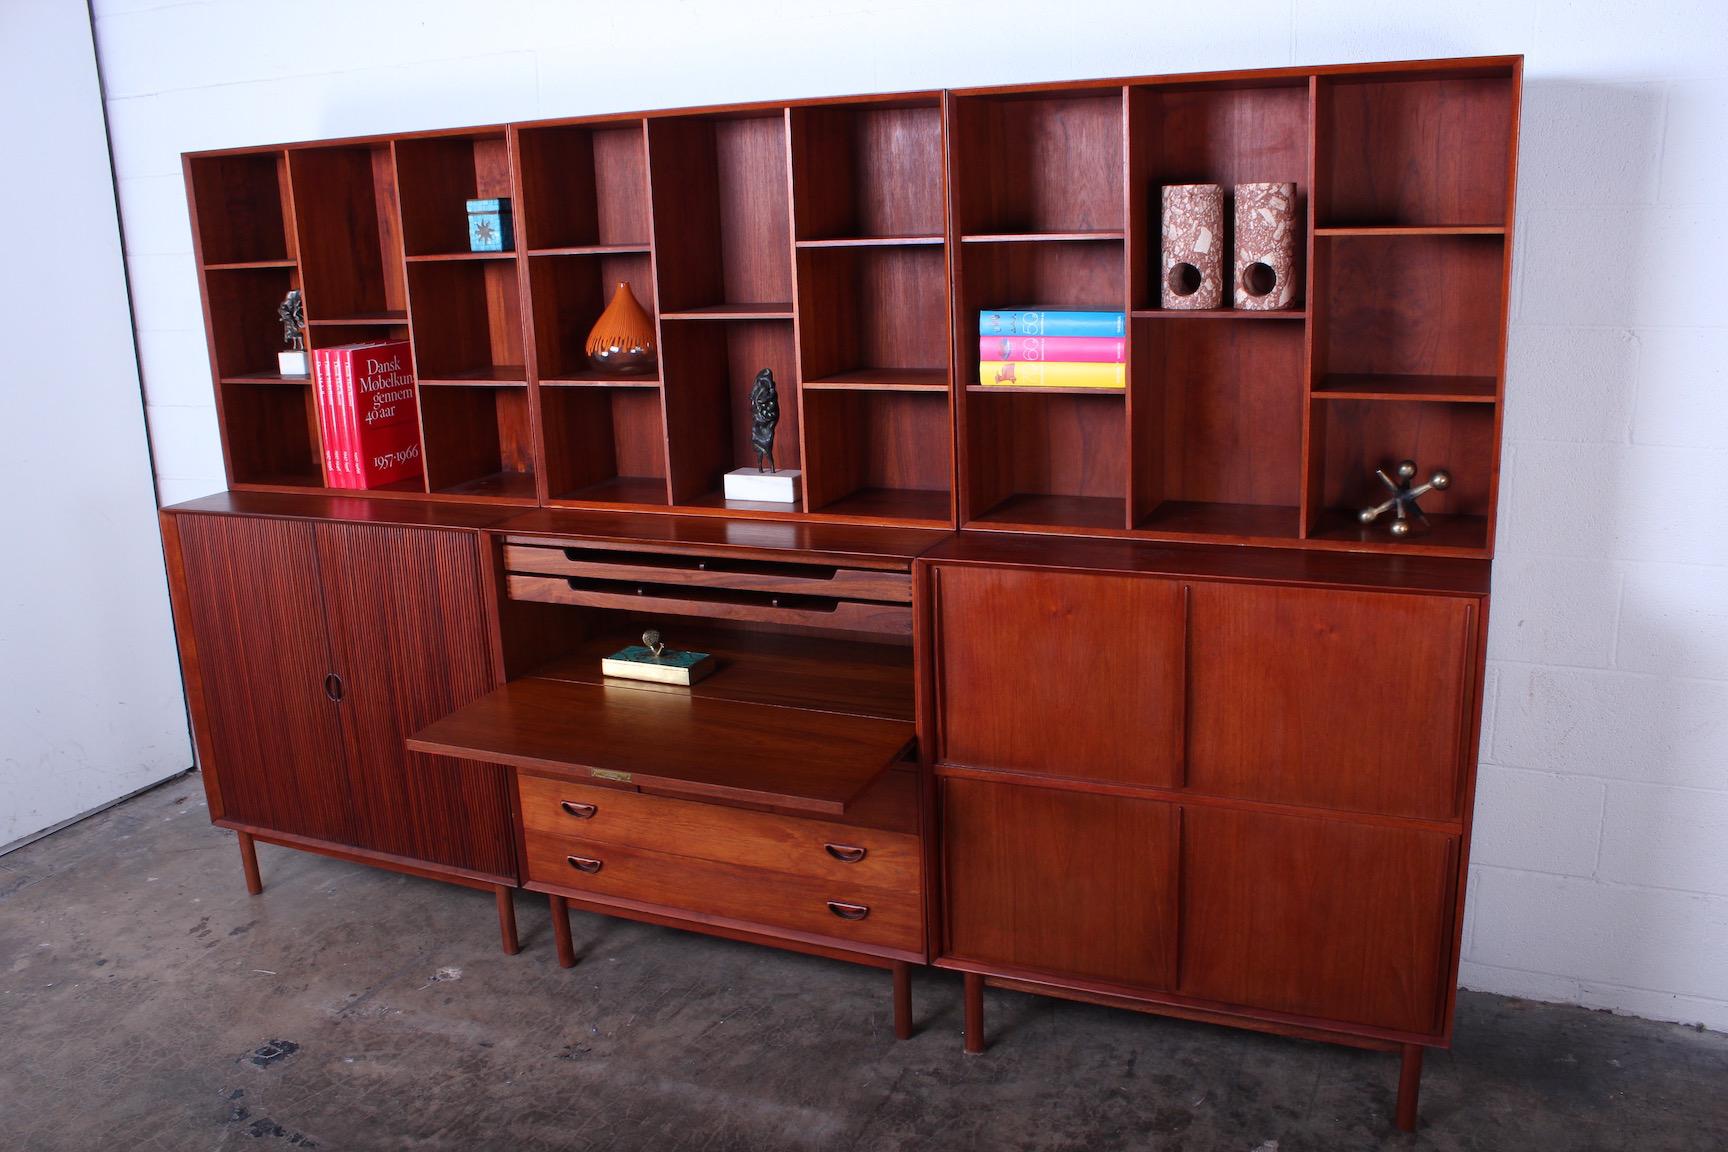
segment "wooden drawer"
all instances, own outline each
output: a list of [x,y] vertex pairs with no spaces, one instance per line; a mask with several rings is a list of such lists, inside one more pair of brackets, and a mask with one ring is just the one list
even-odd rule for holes
[[901,603],[911,603],[911,578],[909,573],[800,563],[772,562],[662,553],[620,551],[579,544],[534,544],[512,541],[505,546],[505,568],[512,573],[742,590]]
[[570,577],[566,578],[512,573],[507,576],[508,596],[515,600],[616,609],[639,614],[664,614],[716,619],[754,621],[909,637],[912,631],[911,606],[796,594],[627,582]]
[[830,938],[848,944],[913,952],[923,952],[923,910],[916,891],[891,890],[809,876],[788,875],[617,844],[530,831],[525,834],[527,876],[530,882],[553,887],[575,897],[617,898],[691,914]]
[[904,808],[907,831],[864,827],[574,783],[517,773],[519,809],[527,837],[574,838],[839,883],[884,889],[916,899],[920,888],[920,841],[912,830],[916,820],[915,778],[906,772],[890,772],[873,789],[905,794],[884,797],[892,807]]

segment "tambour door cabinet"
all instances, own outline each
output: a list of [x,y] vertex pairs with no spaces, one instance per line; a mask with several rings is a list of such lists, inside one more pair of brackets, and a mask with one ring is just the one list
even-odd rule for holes
[[1349,557],[961,535],[918,562],[929,612],[927,702],[935,721],[931,758],[938,791],[942,926],[936,963],[965,972],[967,1049],[982,1050],[984,983],[1404,1053],[1399,1117],[1412,1120],[1422,1048],[1449,1044],[1479,707],[1487,570],[1481,561],[1427,559],[1390,567]]
[[452,504],[435,509],[302,497],[230,494],[167,510],[162,521],[193,724],[213,820],[239,834],[249,889],[261,891],[254,839],[496,891],[507,951],[516,946],[509,892],[517,881],[508,781],[502,769],[408,751],[404,742],[413,731],[493,688],[498,683],[489,636],[486,561],[475,526],[489,520]]

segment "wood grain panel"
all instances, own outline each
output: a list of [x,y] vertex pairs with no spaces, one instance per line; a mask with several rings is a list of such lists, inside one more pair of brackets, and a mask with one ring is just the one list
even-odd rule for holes
[[1437,1032],[1452,919],[1451,900],[1457,865],[1457,841],[1442,834],[1212,808],[1189,808],[1183,811],[1181,968],[1180,993],[1235,1005],[1420,1033]]
[[940,758],[946,762],[1162,786],[1179,786],[1182,750],[1184,592],[1178,583],[1129,577],[943,567],[936,571],[937,679],[941,729]]
[[[787,875],[588,840],[531,833],[525,837],[525,870],[530,882],[562,889],[581,897],[613,897],[691,913],[799,931],[875,947],[922,951],[922,903],[915,894],[832,880]],[[847,919],[830,907],[830,902],[851,906],[842,911],[864,910],[859,919]],[[591,873],[571,864],[571,856],[599,865]]]
[[190,625],[197,642],[211,765],[206,765],[219,790],[225,819],[342,844],[359,844],[349,805],[349,785],[336,704],[325,695],[325,680],[337,668],[327,643],[311,525],[266,519],[182,515],[178,523]]
[[467,533],[351,525],[317,526],[318,559],[329,603],[332,641],[347,689],[341,708],[349,749],[354,806],[361,847],[515,879],[508,778],[504,768],[407,752],[403,743],[411,733],[482,695],[494,686],[480,584],[481,571],[477,537]]
[[944,868],[945,953],[965,959],[1148,988],[1168,988],[1173,977],[1177,840],[1174,810],[1169,804],[978,781],[943,780],[941,824]]
[[1316,176],[1318,195],[1316,218],[1321,225],[1499,225],[1507,222],[1510,165],[1514,150],[1516,79],[1504,76],[1432,77],[1375,82],[1365,79],[1322,80],[1318,88]]
[[[527,834],[577,838],[787,874],[897,891],[917,900],[920,889],[921,842],[915,832],[897,832],[544,778],[519,771],[517,783],[522,824]],[[902,822],[916,827],[916,796],[909,786],[896,792]]]
[[722,699],[652,692],[613,683],[598,685],[529,677],[510,683],[421,730],[408,741],[412,749],[563,774],[580,781],[595,778],[658,788],[663,791],[832,814],[842,814],[898,757],[914,736],[911,723],[867,717],[767,707]]
[[1469,700],[1474,643],[1470,600],[1315,589],[1196,584],[1192,591],[1188,771],[1189,787],[1224,795],[1440,819],[1456,815],[1462,768],[1461,719]]

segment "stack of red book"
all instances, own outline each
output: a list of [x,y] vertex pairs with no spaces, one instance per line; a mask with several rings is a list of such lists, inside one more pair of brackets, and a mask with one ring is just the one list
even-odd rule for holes
[[322,437],[325,483],[330,488],[373,489],[416,478],[423,473],[417,395],[409,342],[401,340],[354,344],[315,350],[314,371]]

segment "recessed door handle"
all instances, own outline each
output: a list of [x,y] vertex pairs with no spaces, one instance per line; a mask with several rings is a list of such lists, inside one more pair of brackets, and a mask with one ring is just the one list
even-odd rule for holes
[[568,801],[562,801],[560,807],[568,815],[582,819],[589,819],[595,816],[597,812],[596,804]]
[[324,689],[328,698],[335,702],[340,702],[344,696],[344,687],[342,679],[334,672],[327,674],[324,680]]
[[579,871],[590,874],[599,872],[603,866],[603,862],[598,859],[573,856],[568,856],[567,861],[571,867]]
[[839,918],[851,921],[863,920],[869,913],[869,908],[863,905],[839,901],[827,901],[827,906],[832,913]]
[[836,860],[847,863],[855,863],[864,859],[867,854],[867,849],[860,846],[854,846],[832,843],[828,843],[824,845],[826,852]]

